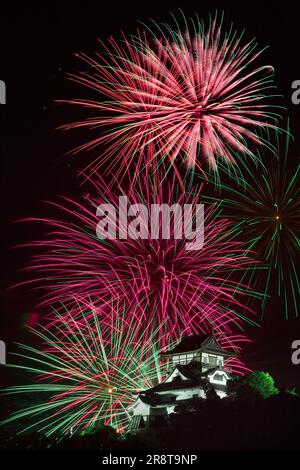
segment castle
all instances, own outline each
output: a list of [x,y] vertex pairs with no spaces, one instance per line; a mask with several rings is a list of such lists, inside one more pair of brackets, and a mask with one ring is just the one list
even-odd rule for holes
[[224,360],[234,355],[233,353],[223,349],[218,343],[213,334],[198,336],[189,336],[182,339],[180,343],[171,350],[161,354],[161,359],[167,362],[167,366],[168,374],[163,382],[149,389],[135,393],[135,401],[129,406],[128,411],[131,416],[131,421],[130,430],[137,430],[149,427],[154,423],[166,421],[170,413],[174,412],[175,407],[181,404],[186,405],[190,404],[198,398],[206,398],[209,391],[213,389],[220,398],[226,397],[227,381],[231,378],[229,373],[224,368]]

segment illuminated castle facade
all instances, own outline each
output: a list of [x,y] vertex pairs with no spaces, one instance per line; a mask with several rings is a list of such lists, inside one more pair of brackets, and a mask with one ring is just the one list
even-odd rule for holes
[[224,360],[234,354],[220,347],[213,334],[202,336],[191,336],[183,338],[181,342],[173,349],[165,353],[161,354],[161,359],[167,362],[169,372],[164,381],[150,389],[136,393],[134,402],[128,409],[131,416],[131,430],[136,430],[151,426],[154,423],[166,421],[170,413],[173,413],[176,406],[181,405],[191,405],[199,398],[206,398],[208,393],[213,389],[220,398],[227,397],[227,382],[230,378],[229,373],[224,370]]

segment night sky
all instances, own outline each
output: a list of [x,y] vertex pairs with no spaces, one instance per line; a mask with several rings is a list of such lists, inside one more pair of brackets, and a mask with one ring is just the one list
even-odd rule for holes
[[[33,312],[40,294],[24,286],[10,289],[11,285],[25,279],[20,270],[29,262],[29,250],[13,249],[15,245],[25,243],[42,235],[41,227],[13,222],[24,217],[49,214],[43,200],[55,200],[59,194],[74,196],[82,193],[76,174],[86,163],[79,157],[66,157],[65,153],[76,145],[76,134],[57,131],[57,126],[66,122],[70,116],[70,110],[54,101],[84,95],[83,90],[66,79],[66,73],[80,70],[82,65],[73,54],[81,50],[91,55],[97,48],[97,38],[105,39],[110,34],[118,38],[120,30],[134,34],[139,20],[146,21],[150,17],[156,20],[171,20],[169,12],[181,7],[186,16],[195,12],[205,20],[208,13],[217,9],[225,11],[225,24],[232,22],[239,31],[245,28],[249,38],[256,37],[260,46],[270,46],[264,54],[264,62],[274,66],[276,83],[283,98],[280,103],[287,108],[296,142],[293,146],[293,157],[297,163],[300,153],[300,107],[291,103],[291,83],[300,78],[299,42],[300,6],[298,12],[292,2],[281,2],[283,6],[278,6],[273,2],[239,2],[236,7],[232,2],[189,1],[179,2],[150,2],[91,2],[87,1],[72,3],[45,2],[38,6],[27,2],[19,6],[1,7],[0,50],[0,79],[7,83],[7,104],[0,107],[1,131],[0,150],[1,154],[2,226],[1,232],[3,253],[1,267],[1,339],[7,343],[9,351],[13,349],[12,343],[23,338],[26,314]],[[266,311],[260,328],[246,327],[246,332],[254,342],[246,348],[244,359],[251,368],[270,371],[280,386],[296,386],[300,389],[300,365],[296,366],[291,363],[291,342],[300,338],[300,320],[292,318],[286,321],[279,305],[273,304]],[[1,382],[7,381],[3,378],[4,369],[0,368]]]

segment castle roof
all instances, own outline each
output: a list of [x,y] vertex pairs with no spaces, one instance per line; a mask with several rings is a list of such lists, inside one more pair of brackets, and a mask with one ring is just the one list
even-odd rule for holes
[[234,356],[234,353],[224,349],[220,346],[212,332],[204,335],[196,335],[183,337],[179,343],[172,349],[160,354],[164,357],[173,355],[178,354],[187,353],[202,350],[204,350],[208,352],[217,353],[226,357]]
[[[202,372],[196,369],[196,364],[191,363],[187,365],[177,365],[176,368],[186,379],[173,380],[169,382],[164,382],[144,391],[137,392],[137,399],[151,407],[164,407],[169,405],[173,405],[179,403],[176,399],[176,391],[189,389],[192,388],[206,388],[210,383],[208,379],[209,374],[210,375],[221,369],[217,367]],[[219,384],[213,383],[213,389],[221,391],[226,391],[226,386],[223,384]]]
[[[186,389],[201,386],[205,386],[207,383],[207,377],[212,374],[218,370],[224,370],[217,367],[211,368],[202,372],[198,362],[191,362],[185,365],[181,365],[177,364],[172,371],[172,374],[176,368],[184,377],[184,380],[180,379],[169,381],[165,381],[149,389],[144,392],[139,392],[140,394],[151,393],[149,394],[156,393],[167,391],[173,391],[182,389]],[[225,373],[229,376],[228,372]]]

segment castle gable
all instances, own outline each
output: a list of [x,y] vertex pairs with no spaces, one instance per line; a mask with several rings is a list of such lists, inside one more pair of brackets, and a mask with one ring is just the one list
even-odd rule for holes
[[169,383],[174,381],[175,380],[181,380],[185,381],[190,380],[190,378],[184,369],[184,368],[178,365],[177,364],[173,370],[170,375],[166,378],[165,383]]

